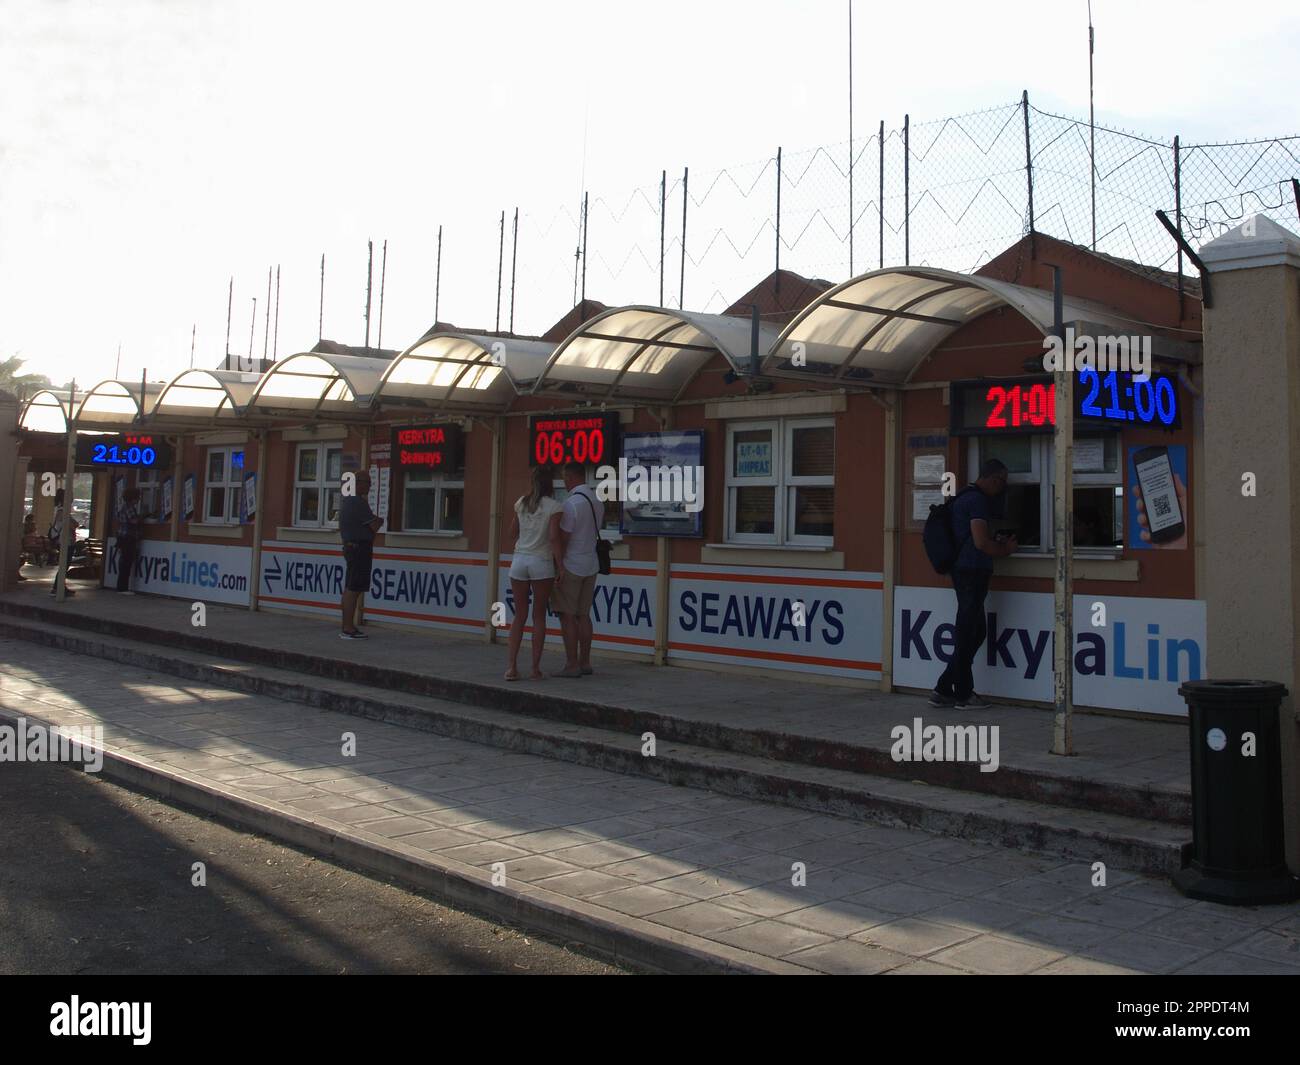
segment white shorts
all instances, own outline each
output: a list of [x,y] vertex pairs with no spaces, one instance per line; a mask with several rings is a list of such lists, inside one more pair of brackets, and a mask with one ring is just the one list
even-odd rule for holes
[[556,576],[552,559],[528,554],[514,553],[508,576],[513,580],[528,581],[534,581],[552,579]]

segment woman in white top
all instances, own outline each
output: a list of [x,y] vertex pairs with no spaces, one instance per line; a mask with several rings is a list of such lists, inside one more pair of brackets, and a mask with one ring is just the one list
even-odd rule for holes
[[533,636],[531,680],[544,679],[540,666],[546,635],[547,611],[557,565],[562,556],[559,527],[563,506],[553,497],[553,472],[549,467],[539,466],[533,469],[531,492],[515,501],[511,537],[516,541],[509,573],[514,610],[508,638],[508,668],[504,676],[507,681],[519,680],[517,659],[527,618],[530,590],[532,595]]

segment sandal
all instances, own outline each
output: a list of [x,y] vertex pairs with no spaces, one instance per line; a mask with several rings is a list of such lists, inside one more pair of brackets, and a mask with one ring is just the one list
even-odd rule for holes
[[504,680],[509,682],[514,681],[518,681],[520,677],[517,669],[509,669],[504,676]]

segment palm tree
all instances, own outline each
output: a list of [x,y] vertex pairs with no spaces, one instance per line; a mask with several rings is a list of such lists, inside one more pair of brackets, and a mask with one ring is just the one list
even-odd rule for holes
[[0,360],[0,389],[14,393],[21,402],[40,389],[53,388],[53,384],[46,375],[20,372],[25,360],[15,355]]

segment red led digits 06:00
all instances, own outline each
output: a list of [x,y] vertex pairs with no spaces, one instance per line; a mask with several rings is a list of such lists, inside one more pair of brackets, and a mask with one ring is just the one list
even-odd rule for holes
[[529,456],[531,465],[560,465],[570,462],[598,465],[611,461],[617,454],[619,422],[617,412],[599,412],[590,414],[557,416],[536,416],[530,419]]

